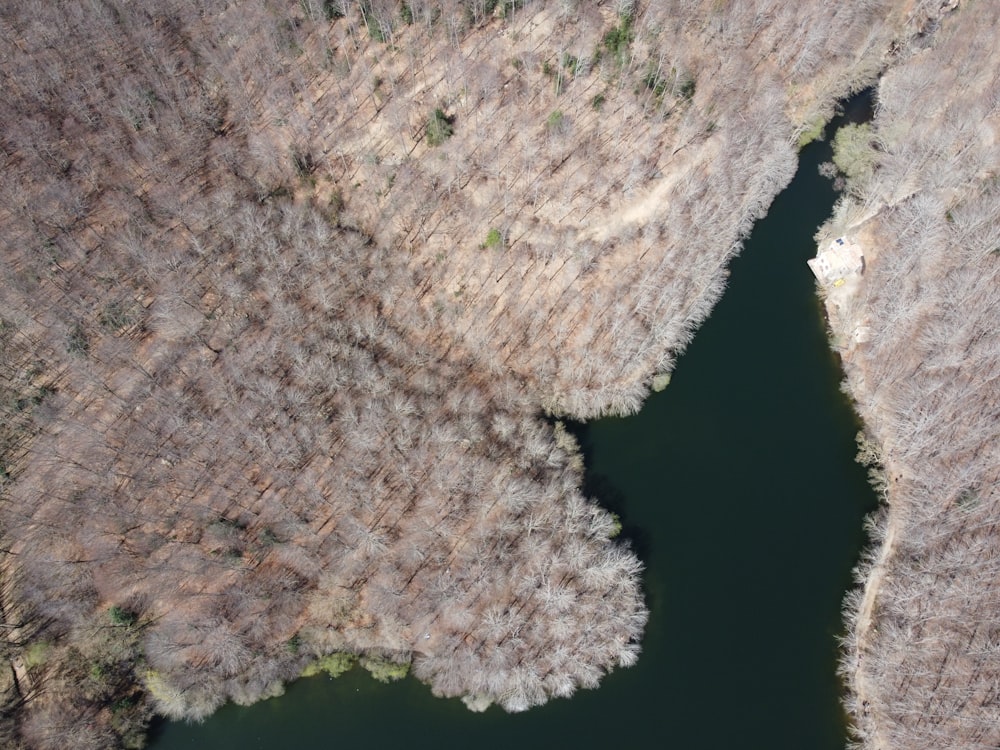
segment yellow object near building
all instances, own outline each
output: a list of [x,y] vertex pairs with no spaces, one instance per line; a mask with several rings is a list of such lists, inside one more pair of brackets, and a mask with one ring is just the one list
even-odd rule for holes
[[839,287],[845,284],[845,279],[843,278],[839,278],[834,282],[833,286],[835,287]]

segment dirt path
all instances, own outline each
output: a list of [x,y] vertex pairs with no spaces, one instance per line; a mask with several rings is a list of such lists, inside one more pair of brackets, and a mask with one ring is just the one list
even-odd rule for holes
[[673,189],[691,170],[703,168],[705,164],[710,164],[718,155],[721,150],[721,145],[718,139],[708,139],[695,148],[669,161],[670,167],[653,185],[630,200],[626,200],[610,209],[601,213],[598,218],[591,220],[591,228],[583,235],[597,241],[605,241],[611,237],[625,234],[630,227],[640,226],[655,220],[657,214],[661,212]]
[[[903,523],[901,510],[890,502],[881,546],[863,584],[862,596],[853,625],[856,636],[852,639],[853,650],[845,655],[853,667],[848,678],[855,697],[854,714],[866,737],[865,747],[871,750],[881,750],[889,746],[879,730],[884,724],[878,713],[878,695],[868,676],[871,671],[865,661],[874,647],[876,625],[874,618],[876,603],[883,588],[889,561],[895,552]],[[861,291],[862,279],[852,278],[840,287],[827,287],[825,306],[830,327],[845,344],[839,351],[846,361],[853,361],[856,367],[862,365],[852,355],[857,342],[856,333],[867,327],[868,320],[857,317],[857,310],[850,302]],[[842,225],[841,231],[857,238],[863,248],[866,265],[878,254],[879,245],[866,226],[867,222],[885,206],[880,206],[853,217]],[[882,468],[888,476],[900,476],[898,468],[885,463]],[[879,423],[878,414],[861,414],[867,424]],[[861,393],[853,393],[858,402],[862,402]],[[823,247],[830,238],[819,241]],[[866,382],[862,375],[860,383]]]
[[[878,750],[889,746],[880,736],[880,728],[883,724],[877,712],[876,692],[867,678],[868,672],[864,660],[873,647],[873,635],[877,625],[873,622],[875,606],[882,589],[889,561],[895,552],[902,525],[902,513],[890,504],[883,543],[864,583],[863,594],[855,623],[857,635],[854,652],[851,656],[854,666],[851,679],[859,710],[857,715],[862,720],[864,730],[868,737],[867,747]],[[892,468],[886,467],[887,474],[893,475]]]

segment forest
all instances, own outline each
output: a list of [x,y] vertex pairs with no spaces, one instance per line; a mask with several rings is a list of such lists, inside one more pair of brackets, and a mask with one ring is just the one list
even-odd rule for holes
[[[930,132],[899,130],[922,97],[940,102],[949,84],[927,59],[954,16],[973,29],[989,28],[970,11],[937,2],[789,3],[767,0],[644,3],[505,0],[308,0],[281,2],[64,0],[0,7],[0,191],[0,633],[7,669],[0,681],[0,744],[14,748],[62,748],[71,729],[77,748],[140,747],[150,716],[201,719],[224,702],[253,703],[305,672],[358,657],[382,677],[409,670],[438,694],[517,711],[596,685],[609,670],[635,663],[646,618],[640,562],[618,535],[617,519],[583,495],[580,451],[559,420],[636,412],[655,380],[667,374],[723,290],[728,260],[795,170],[797,148],[818,135],[840,99],[886,75],[878,119],[877,167],[864,185],[851,182],[844,211],[886,203],[870,231],[897,214],[915,228],[926,201],[944,201],[934,227],[962,247],[989,236],[990,125],[968,120],[960,107],[989,107],[989,98],[971,92]],[[949,431],[949,449],[980,457],[947,502],[970,509],[934,532],[981,539],[985,575],[991,527],[970,512],[995,497],[988,392],[977,389],[992,380],[969,373],[962,414],[982,420],[974,433],[929,399],[919,427]],[[849,383],[870,425],[861,378],[907,361],[877,348],[912,334],[887,324],[848,368]],[[865,636],[862,675],[880,675],[903,648],[904,614],[879,611],[879,637]],[[907,717],[892,712],[897,688],[865,677],[859,722],[895,739]],[[901,298],[891,284],[919,284],[920,275],[881,271],[876,258],[858,306]],[[887,471],[904,460],[894,448],[913,426],[883,422],[871,432]],[[956,265],[943,300],[994,289],[969,267]],[[955,310],[968,346],[987,351],[989,308],[976,318]],[[951,32],[956,78],[980,80],[973,53]],[[890,372],[876,399],[888,415],[909,395]],[[939,614],[922,636],[946,645],[952,625]],[[950,349],[933,376],[943,379],[965,350]],[[878,319],[914,326],[913,305]],[[918,259],[964,257],[940,244]]]
[[[857,233],[866,245],[866,270],[858,289],[844,299],[827,298],[830,320],[846,368],[846,386],[867,426],[862,451],[888,504],[871,523],[875,545],[857,572],[866,585],[847,600],[848,633],[841,666],[851,692],[848,707],[856,718],[860,748],[991,748],[1000,745],[1000,525],[1000,146],[1000,54],[979,29],[996,22],[996,9],[973,2],[946,21],[936,34],[933,47],[889,71],[879,85],[876,117],[864,148],[870,153],[870,166],[847,181],[847,191],[826,234]],[[859,345],[851,333],[862,326],[872,334]]]

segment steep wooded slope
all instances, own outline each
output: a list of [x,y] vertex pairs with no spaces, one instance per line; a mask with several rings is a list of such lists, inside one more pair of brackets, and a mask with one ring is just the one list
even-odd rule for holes
[[10,667],[3,741],[61,748],[70,727],[79,748],[138,742],[149,711],[198,718],[227,699],[250,701],[273,692],[318,656],[344,650],[406,663],[438,693],[496,701],[514,711],[595,683],[608,668],[633,662],[645,617],[635,556],[613,541],[614,520],[579,494],[580,467],[570,439],[537,416],[542,409],[583,417],[637,409],[654,374],[667,371],[722,289],[727,259],[793,171],[796,138],[821,124],[836,99],[863,84],[938,13],[937,4],[877,3],[848,8],[774,2],[617,4],[490,2],[127,3],[110,0],[2,8],[2,317],[4,421],[2,614]]
[[[858,719],[862,747],[875,749],[994,748],[1000,744],[1000,422],[1000,54],[985,30],[997,24],[996,7],[972,2],[944,21],[931,46],[890,71],[880,83],[871,154],[874,171],[853,182],[830,230],[856,232],[866,247],[866,271],[853,295],[830,294],[830,318],[844,356],[848,387],[879,451],[869,457],[881,463],[887,509],[873,524],[876,546],[860,572],[867,586],[849,601],[850,632],[842,666],[854,691],[849,706]],[[870,332],[859,345],[854,334],[860,327]]]

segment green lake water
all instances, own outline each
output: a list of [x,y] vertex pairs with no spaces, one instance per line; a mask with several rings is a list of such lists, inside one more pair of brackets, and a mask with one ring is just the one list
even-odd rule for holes
[[[805,147],[794,182],[778,197],[732,266],[728,290],[677,365],[670,387],[649,399],[640,414],[626,419],[606,419],[575,427],[586,456],[588,492],[622,517],[624,532],[647,566],[644,582],[651,615],[638,665],[609,675],[598,688],[513,716],[496,709],[473,715],[457,700],[439,700],[413,679],[382,686],[357,669],[338,679],[315,677],[289,685],[284,696],[246,708],[226,706],[203,724],[165,723],[155,729],[151,749],[362,748],[573,748],[658,747],[686,750],[842,750],[847,736],[835,667],[841,603],[863,540],[862,517],[876,505],[862,468],[853,462],[858,424],[839,388],[840,372],[828,346],[811,273],[804,262],[814,254],[813,232],[830,214],[835,195],[829,181],[817,174],[817,165],[831,157],[828,142]],[[848,104],[847,117],[863,119],[869,104],[863,97]]]

